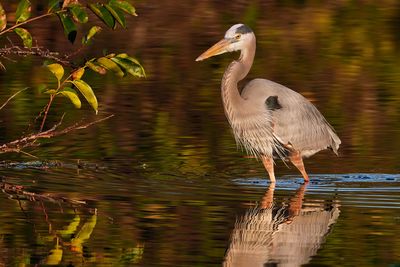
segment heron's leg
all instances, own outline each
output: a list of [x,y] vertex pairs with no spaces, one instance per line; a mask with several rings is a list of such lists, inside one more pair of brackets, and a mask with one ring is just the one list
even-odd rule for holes
[[309,180],[308,174],[306,173],[302,158],[299,152],[297,151],[295,152],[293,152],[289,157],[289,158],[292,163],[301,173],[303,177],[305,182],[308,182]]
[[262,161],[264,166],[267,171],[268,172],[271,183],[275,183],[276,179],[275,180],[274,169],[274,163],[272,157],[262,157]]

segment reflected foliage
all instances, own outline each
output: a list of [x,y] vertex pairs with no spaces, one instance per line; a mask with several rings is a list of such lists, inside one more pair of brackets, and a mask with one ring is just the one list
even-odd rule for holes
[[[0,187],[4,194],[8,195],[8,202],[15,203],[14,207],[19,207],[20,216],[30,228],[29,231],[33,235],[27,236],[23,235],[21,241],[27,245],[38,248],[31,252],[27,251],[22,252],[4,247],[9,241],[7,235],[0,226],[0,248],[4,257],[0,257],[0,264],[8,265],[29,266],[38,264],[43,265],[62,265],[69,264],[75,266],[83,266],[87,263],[95,264],[96,262],[103,263],[107,263],[99,253],[88,251],[88,244],[93,238],[93,232],[95,231],[98,218],[98,214],[97,209],[89,206],[86,202],[52,194],[36,193],[28,191],[22,186],[13,184],[3,181]],[[134,264],[140,262],[144,249],[143,245],[137,245],[122,251],[109,259],[108,264]]]

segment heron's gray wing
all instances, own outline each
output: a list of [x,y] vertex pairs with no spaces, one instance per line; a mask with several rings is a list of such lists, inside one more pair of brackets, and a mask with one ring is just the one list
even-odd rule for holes
[[298,93],[286,87],[271,81],[263,79],[255,79],[248,84],[242,92],[242,96],[250,101],[253,101],[259,105],[263,104],[269,110],[272,117],[274,135],[285,145],[290,144],[295,149],[301,151],[303,156],[310,156],[319,151],[329,147],[336,153],[341,142],[339,138],[336,134],[333,129],[314,105]]

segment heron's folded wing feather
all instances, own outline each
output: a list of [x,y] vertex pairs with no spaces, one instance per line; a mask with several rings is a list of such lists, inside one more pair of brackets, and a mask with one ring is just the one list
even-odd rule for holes
[[311,104],[308,100],[298,93],[286,87],[271,81],[263,79],[255,79],[248,84],[242,92],[242,96],[250,101],[254,101],[260,104],[264,104],[266,109],[270,109],[270,113],[272,117],[274,135],[284,144],[290,144],[295,149],[301,151],[303,156],[309,156],[323,149],[330,147],[336,154],[341,142],[331,126],[313,104]]

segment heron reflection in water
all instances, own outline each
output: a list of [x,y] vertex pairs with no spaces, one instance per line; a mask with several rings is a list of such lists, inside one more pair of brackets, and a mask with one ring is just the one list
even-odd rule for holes
[[245,78],[252,66],[256,48],[256,37],[252,30],[244,24],[235,24],[225,34],[224,38],[199,56],[195,61],[200,61],[216,55],[234,51],[240,51],[240,57],[229,65],[222,78],[221,92],[226,116],[232,128],[237,143],[243,147],[251,155],[261,159],[268,173],[271,182],[275,182],[274,165],[274,158],[288,159],[301,173],[305,181],[309,180],[302,158],[311,156],[321,150],[328,148],[332,149],[336,154],[341,142],[331,126],[317,109],[308,100],[298,93],[284,86],[266,79],[255,79],[249,82],[240,93],[238,89],[238,82]]
[[271,184],[261,201],[260,205],[247,211],[244,216],[237,220],[231,238],[230,244],[225,256],[223,266],[228,267],[232,266],[236,267],[279,266],[300,266],[309,262],[312,256],[316,254],[321,245],[325,242],[326,237],[333,225],[337,221],[340,212],[338,204],[334,202],[326,203],[315,203],[311,206],[303,207],[303,200],[307,184],[301,185],[294,196],[288,204],[282,203],[274,203],[273,200],[275,185]]

